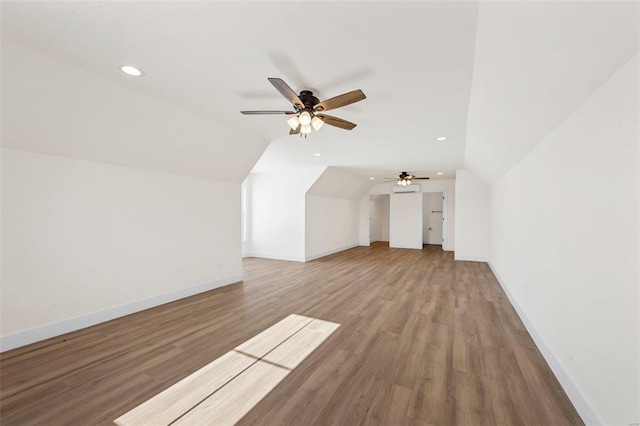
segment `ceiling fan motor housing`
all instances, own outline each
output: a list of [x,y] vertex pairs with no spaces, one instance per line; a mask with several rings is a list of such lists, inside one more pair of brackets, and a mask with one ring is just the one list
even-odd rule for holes
[[299,98],[303,103],[305,108],[310,109],[308,110],[313,110],[313,107],[320,102],[318,98],[314,96],[312,92],[307,90],[304,90],[300,92]]

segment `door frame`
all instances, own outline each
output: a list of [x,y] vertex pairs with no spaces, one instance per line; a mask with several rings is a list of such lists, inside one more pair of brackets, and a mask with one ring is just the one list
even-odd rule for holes
[[[424,195],[424,193],[443,193],[443,212],[442,235],[442,248],[444,251],[447,246],[448,236],[448,210],[447,206],[448,194],[446,189],[432,188],[426,188],[421,191]],[[424,223],[422,225],[424,228]]]
[[[446,249],[448,246],[448,196],[448,190],[444,188],[421,188],[421,193],[434,192],[439,192],[443,194],[443,220],[442,243],[442,251],[451,251]],[[360,245],[366,246],[370,246],[370,222],[371,218],[370,213],[370,207],[371,195],[381,194],[391,196],[392,192],[391,188],[386,189],[376,190],[371,190],[366,198],[366,212],[367,224],[364,230],[365,234],[364,239]]]
[[366,213],[367,221],[365,233],[366,234],[364,240],[360,245],[370,246],[371,238],[371,214],[370,209],[371,195],[391,195],[391,189],[386,190],[373,190],[368,193],[366,200],[367,200],[366,205]]

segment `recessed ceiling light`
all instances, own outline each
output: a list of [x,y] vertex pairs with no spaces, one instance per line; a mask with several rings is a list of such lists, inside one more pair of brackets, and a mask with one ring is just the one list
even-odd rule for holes
[[313,155],[319,157],[323,155],[320,153],[314,153]]
[[121,71],[131,76],[137,76],[135,77],[142,76],[142,74],[143,74],[141,70],[133,66],[128,65],[124,65],[122,66],[121,67]]
[[435,139],[438,141],[446,141],[447,139],[447,137],[446,136],[442,136]]
[[443,172],[437,172],[437,175],[443,175]]
[[372,180],[376,179],[373,177],[368,178],[371,180]]

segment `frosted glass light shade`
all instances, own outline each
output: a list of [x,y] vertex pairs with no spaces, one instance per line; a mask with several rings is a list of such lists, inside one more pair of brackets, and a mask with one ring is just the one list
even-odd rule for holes
[[315,116],[311,119],[311,124],[316,131],[317,131],[322,127],[324,123],[319,117]]
[[311,133],[311,126],[307,124],[308,125],[301,125],[301,129],[300,132],[304,134],[308,134]]
[[308,111],[304,111],[300,114],[299,119],[300,123],[302,126],[306,126],[310,125],[311,121],[311,116]]
[[298,126],[300,123],[298,116],[295,116],[294,114],[294,116],[290,118],[287,122],[293,130],[296,130]]

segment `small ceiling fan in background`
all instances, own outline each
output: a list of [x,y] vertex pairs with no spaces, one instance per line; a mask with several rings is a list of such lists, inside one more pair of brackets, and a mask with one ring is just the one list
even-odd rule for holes
[[321,102],[310,90],[304,90],[297,94],[280,78],[268,78],[272,85],[292,104],[294,111],[267,110],[261,111],[241,111],[242,114],[253,115],[283,114],[292,116],[287,122],[291,128],[289,134],[295,134],[306,135],[310,133],[312,126],[317,132],[324,123],[347,130],[352,130],[357,124],[336,117],[324,114],[324,111],[335,109],[360,101],[366,98],[362,90],[355,90],[329,99]]
[[385,181],[397,181],[397,184],[401,186],[406,186],[410,185],[413,180],[428,180],[431,178],[429,177],[417,177],[407,172],[402,171],[399,175],[398,178],[385,178]]

